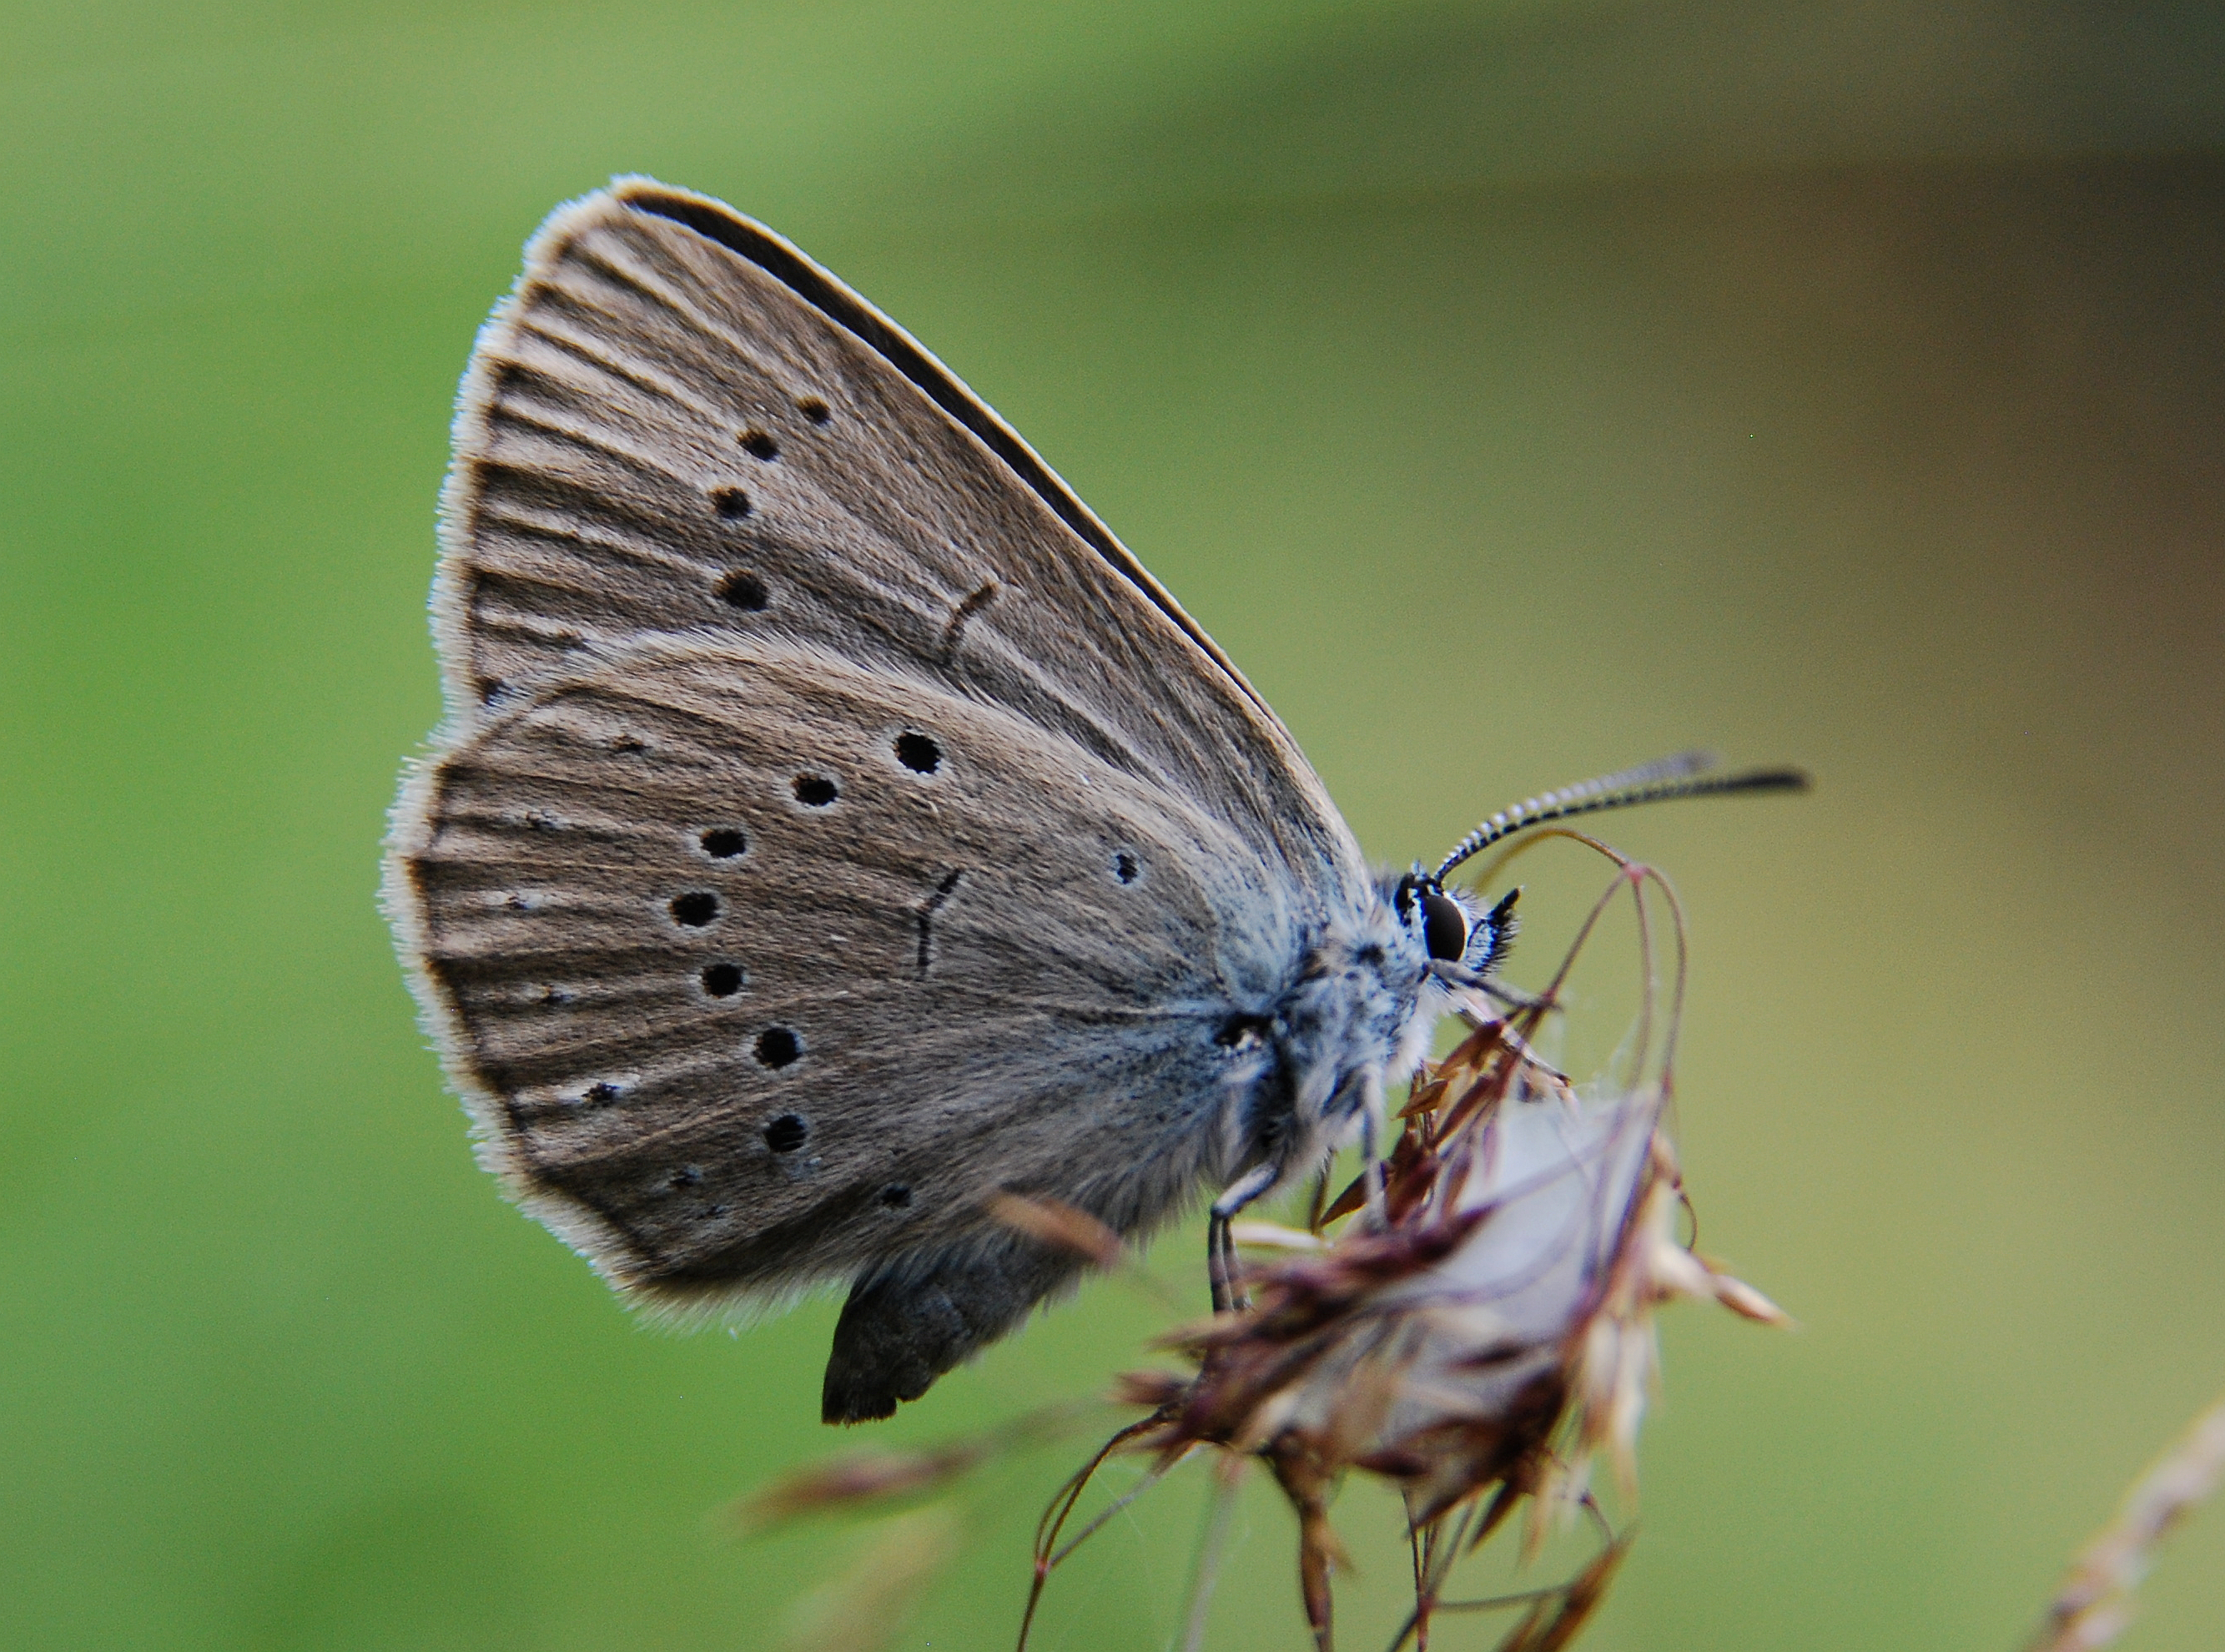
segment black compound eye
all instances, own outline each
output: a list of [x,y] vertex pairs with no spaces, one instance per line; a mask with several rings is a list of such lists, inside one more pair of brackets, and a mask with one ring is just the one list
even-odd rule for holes
[[1423,889],[1420,893],[1425,945],[1430,958],[1457,963],[1464,957],[1468,932],[1467,915],[1455,901],[1436,889]]

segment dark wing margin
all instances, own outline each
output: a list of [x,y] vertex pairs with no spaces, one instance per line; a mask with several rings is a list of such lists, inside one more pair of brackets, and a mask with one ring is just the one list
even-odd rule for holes
[[909,334],[783,238],[713,198],[663,185],[644,176],[614,178],[609,194],[628,210],[678,223],[759,267],[826,317],[857,337],[999,457],[1053,512],[1181,629],[1247,696],[1265,718],[1279,727],[1277,715],[1216,643],[1032,448],[937,359]]

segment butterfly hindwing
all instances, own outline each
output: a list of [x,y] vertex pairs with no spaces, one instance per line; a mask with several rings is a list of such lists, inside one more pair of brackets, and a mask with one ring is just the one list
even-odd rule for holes
[[473,1102],[492,1160],[517,1191],[622,1285],[671,1306],[763,1293],[978,1236],[998,1188],[1040,1193],[1090,1210],[1123,1230],[1147,1224],[1177,1202],[1216,1152],[1229,1020],[1279,990],[1256,962],[1291,954],[1301,916],[1226,827],[1006,712],[812,650],[697,639],[659,642],[492,716],[426,770],[415,790],[417,825],[396,845],[395,905],[418,915],[412,940],[454,1073]]

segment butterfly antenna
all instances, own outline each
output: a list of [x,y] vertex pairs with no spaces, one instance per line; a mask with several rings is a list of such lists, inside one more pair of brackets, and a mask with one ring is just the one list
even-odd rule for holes
[[1727,775],[1708,774],[1717,759],[1706,752],[1688,752],[1543,794],[1496,813],[1461,840],[1433,874],[1439,881],[1468,858],[1516,833],[1545,823],[1595,812],[1672,799],[1751,792],[1807,790],[1811,781],[1803,771],[1788,767],[1754,770]]

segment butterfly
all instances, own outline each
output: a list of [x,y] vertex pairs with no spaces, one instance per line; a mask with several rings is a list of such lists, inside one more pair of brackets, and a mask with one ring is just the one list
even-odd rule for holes
[[1076,1278],[1082,1259],[992,1214],[1002,1194],[1057,1203],[1140,1237],[1211,1191],[1219,1234],[1233,1211],[1383,1118],[1385,1089],[1411,1075],[1442,1013],[1487,993],[1514,930],[1512,897],[1487,910],[1443,878],[1477,847],[1544,818],[1653,797],[1792,784],[1786,772],[1712,777],[1676,761],[1550,795],[1487,822],[1435,871],[1372,869],[1289,731],[1210,638],[1017,435],[912,339],[784,240],[713,199],[631,177],[556,211],[529,243],[522,279],[480,332],[460,396],[433,607],[448,715],[395,805],[383,897],[425,1019],[504,1188],[633,1300],[684,1316],[738,1309],[848,1280],[822,1391],[828,1421],[885,1417]]

